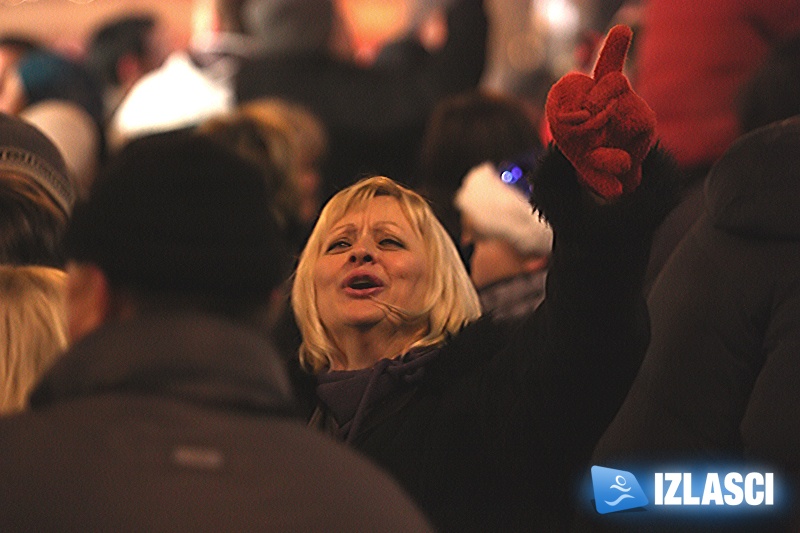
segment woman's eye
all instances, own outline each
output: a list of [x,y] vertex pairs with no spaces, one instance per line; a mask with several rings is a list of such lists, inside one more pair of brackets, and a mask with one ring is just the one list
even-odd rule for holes
[[331,252],[347,248],[350,244],[344,240],[337,240],[328,245],[325,252]]
[[385,247],[394,247],[403,248],[403,246],[402,242],[396,239],[392,238],[385,238],[381,240],[379,244]]

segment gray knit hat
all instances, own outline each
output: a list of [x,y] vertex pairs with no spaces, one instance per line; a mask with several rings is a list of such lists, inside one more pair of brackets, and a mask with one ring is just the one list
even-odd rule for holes
[[50,139],[34,126],[18,118],[0,112],[0,172],[14,172],[29,178],[49,194],[55,202],[66,214],[70,213],[75,200],[75,193],[73,185],[70,180],[64,160],[58,149]]

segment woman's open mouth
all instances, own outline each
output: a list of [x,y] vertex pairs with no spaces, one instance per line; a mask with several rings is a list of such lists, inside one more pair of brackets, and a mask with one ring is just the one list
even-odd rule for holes
[[376,277],[368,275],[355,275],[348,277],[345,283],[345,293],[351,296],[365,298],[373,295],[379,292],[383,289],[383,283]]

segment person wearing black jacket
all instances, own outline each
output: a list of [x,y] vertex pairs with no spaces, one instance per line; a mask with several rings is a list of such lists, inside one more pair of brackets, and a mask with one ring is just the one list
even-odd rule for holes
[[620,71],[631,35],[623,27],[612,30],[593,77],[565,78],[553,88],[548,114],[556,141],[544,157],[533,179],[533,202],[554,230],[553,254],[543,304],[518,322],[480,318],[479,302],[456,248],[424,198],[386,177],[367,178],[343,190],[327,202],[301,256],[294,279],[292,302],[302,336],[301,362],[316,375],[316,409],[309,422],[363,452],[396,476],[442,531],[563,531],[571,520],[572,497],[595,444],[626,395],[648,343],[649,329],[641,285],[653,230],[675,201],[675,167],[670,157],[652,143],[652,112],[632,91]]

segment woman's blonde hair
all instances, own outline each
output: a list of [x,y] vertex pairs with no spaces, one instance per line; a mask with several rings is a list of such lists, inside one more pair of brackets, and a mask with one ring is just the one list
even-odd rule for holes
[[59,269],[37,266],[18,266],[0,265],[0,338],[4,340],[3,359],[0,368],[0,415],[21,410],[26,406],[28,394],[43,373],[67,346],[67,330],[65,306],[66,273]]
[[[300,349],[300,360],[305,367],[317,372],[331,366],[332,360],[340,356],[319,316],[315,290],[314,269],[324,250],[325,241],[333,225],[350,211],[360,209],[376,196],[389,196],[397,200],[404,214],[420,237],[426,249],[428,270],[428,285],[421,311],[422,319],[428,322],[423,336],[408,348],[432,346],[444,343],[449,335],[456,333],[468,322],[481,315],[478,297],[454,244],[423,197],[388,178],[377,176],[362,180],[336,194],[323,209],[300,257],[292,289],[292,305],[303,340]],[[419,314],[415,314],[410,320],[419,320]],[[386,354],[392,356],[401,354]]]

